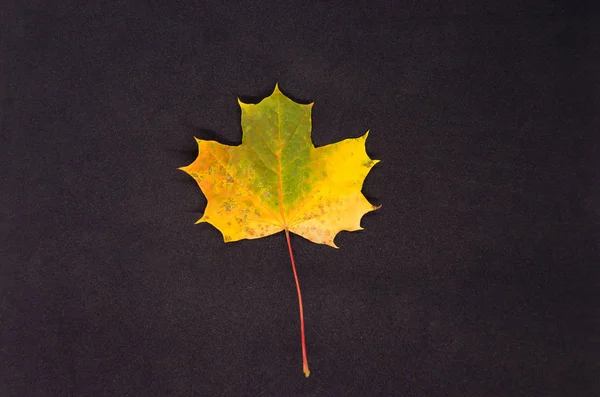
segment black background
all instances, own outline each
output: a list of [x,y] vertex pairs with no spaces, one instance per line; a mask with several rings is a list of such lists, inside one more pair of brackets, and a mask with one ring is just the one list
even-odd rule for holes
[[[143,5],[139,2],[3,2],[2,10],[1,303],[0,396],[599,396],[597,281],[600,201],[599,138],[591,133],[598,124],[598,17],[587,7],[555,2],[398,1],[394,2],[166,2]],[[241,139],[239,98],[254,102],[269,94],[277,81],[285,94],[304,103],[313,101],[313,140],[317,146],[361,135],[369,128],[368,154],[381,160],[363,184],[366,197],[383,208],[362,218],[365,231],[337,235],[338,250],[292,236],[304,298],[311,378],[302,375],[296,291],[283,234],[225,245],[214,227],[195,224],[207,202],[192,179],[175,168],[189,164],[196,156],[194,136],[237,145]]]

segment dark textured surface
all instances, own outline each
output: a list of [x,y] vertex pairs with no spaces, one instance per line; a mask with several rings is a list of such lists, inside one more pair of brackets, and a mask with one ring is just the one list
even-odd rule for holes
[[[598,91],[597,15],[585,7],[571,8],[557,2],[483,4],[467,0],[450,2],[295,2],[252,2],[237,4],[165,2],[148,7],[120,1],[86,6],[60,2],[2,2],[1,134],[0,396],[598,396],[598,222],[600,210]],[[339,250],[292,238],[305,301],[309,361],[313,375],[307,380],[302,376],[296,295],[283,233],[258,240],[224,244],[218,231],[208,225],[193,225],[207,203],[192,179],[176,169],[195,158],[195,136],[236,144],[241,140],[237,95],[248,101],[270,94],[275,83],[296,100],[314,101],[313,140],[318,146],[371,131],[367,152],[381,161],[367,178],[363,192],[382,209],[363,218],[365,231],[338,235]]]

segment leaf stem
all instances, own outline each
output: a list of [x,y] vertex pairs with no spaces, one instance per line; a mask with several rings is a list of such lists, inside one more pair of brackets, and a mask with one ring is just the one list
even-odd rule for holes
[[303,364],[303,371],[306,377],[309,377],[310,373],[308,366],[305,337],[304,324],[304,317],[303,310],[302,299],[299,281],[296,270],[295,264],[290,238],[289,232],[287,228],[285,228],[285,233],[289,251],[294,276],[297,290],[299,306],[300,321],[301,335],[302,346]]

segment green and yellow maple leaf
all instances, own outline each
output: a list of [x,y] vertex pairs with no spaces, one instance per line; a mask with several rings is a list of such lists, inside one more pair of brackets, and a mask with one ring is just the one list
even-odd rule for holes
[[212,141],[196,139],[198,146],[198,157],[190,165],[180,168],[195,179],[208,201],[205,213],[196,223],[208,222],[221,231],[225,242],[258,238],[285,231],[297,286],[300,308],[304,370],[309,375],[305,349],[302,301],[288,232],[295,233],[313,242],[335,247],[334,238],[341,230],[352,231],[361,230],[360,221],[365,213],[380,208],[369,203],[361,192],[363,182],[369,171],[380,160],[373,160],[366,153],[365,142],[369,132],[359,137],[316,148],[311,141],[311,115],[312,103],[307,105],[296,103],[284,95],[276,85],[273,93],[256,105],[238,101],[242,111],[241,121],[243,133],[242,145],[231,146]]
[[274,93],[257,104],[248,104],[241,102],[243,138],[241,146],[230,146],[211,141],[197,139],[199,153],[197,159],[189,166],[181,168],[195,179],[209,201],[203,217],[196,223],[208,222],[221,231],[225,242],[263,237],[285,230],[302,236],[316,243],[326,244],[335,247],[334,238],[338,232],[344,230],[351,231],[360,230],[360,220],[364,214],[377,208],[368,202],[361,192],[363,182],[369,171],[378,161],[370,159],[365,150],[365,142],[368,132],[361,137],[315,148],[311,140],[311,114],[312,104],[304,105],[296,103],[284,95],[276,85]]

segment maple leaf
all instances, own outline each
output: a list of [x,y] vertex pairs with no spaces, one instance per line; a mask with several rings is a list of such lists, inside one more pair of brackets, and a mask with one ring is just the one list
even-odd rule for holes
[[265,237],[284,230],[288,245],[299,301],[304,374],[308,377],[310,373],[307,362],[302,301],[289,233],[295,233],[313,242],[335,247],[334,238],[341,230],[352,231],[361,230],[360,221],[364,214],[380,207],[370,204],[361,192],[363,182],[370,169],[380,160],[373,160],[366,153],[365,142],[369,132],[359,137],[316,148],[311,141],[311,112],[313,103],[305,105],[297,103],[284,95],[276,84],[273,93],[257,104],[244,103],[238,100],[242,113],[241,121],[243,133],[242,145],[231,146],[212,141],[196,139],[198,146],[198,157],[190,165],[180,168],[195,179],[208,201],[205,213],[196,223],[208,222],[221,231],[225,242]]

